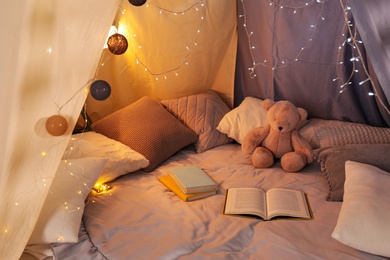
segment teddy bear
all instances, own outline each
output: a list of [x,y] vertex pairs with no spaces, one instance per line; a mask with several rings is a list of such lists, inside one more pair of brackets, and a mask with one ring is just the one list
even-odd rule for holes
[[306,121],[307,113],[305,109],[297,107],[287,100],[275,101],[266,98],[262,103],[262,107],[266,112],[268,124],[258,127],[250,131],[246,134],[242,143],[242,151],[247,154],[252,156],[252,163],[257,168],[269,168],[274,164],[275,158],[280,159],[281,167],[288,172],[297,172],[313,161],[313,150],[309,143],[298,133],[299,127]]

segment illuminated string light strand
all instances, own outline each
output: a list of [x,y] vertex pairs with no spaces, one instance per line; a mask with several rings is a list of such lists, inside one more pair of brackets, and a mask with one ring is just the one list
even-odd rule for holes
[[[342,30],[341,39],[341,43],[338,48],[336,64],[338,77],[332,80],[334,81],[341,80],[342,84],[340,87],[340,93],[344,92],[352,83],[351,81],[353,77],[358,71],[356,68],[356,63],[363,59],[361,56],[356,56],[357,42],[362,42],[357,40],[357,30],[349,19],[350,12],[351,8],[347,5],[349,4],[344,5],[341,0],[340,3],[342,7],[344,14],[344,19],[345,21]],[[342,68],[344,68],[343,55],[342,50],[346,48],[347,46],[351,46],[351,56],[350,60],[352,65],[352,70],[349,76],[345,80],[344,75]],[[351,27],[354,27],[353,32]],[[348,35],[348,38],[345,36]]]
[[[51,173],[44,175],[44,171],[40,171],[36,170],[33,174],[34,178],[33,184],[36,189],[27,189],[18,193],[6,202],[5,208],[10,209],[14,207],[22,207],[29,212],[24,213],[31,216],[36,213],[32,211],[34,207],[27,206],[25,198],[31,195],[33,192],[42,191],[42,189],[49,189],[47,197],[52,196],[65,206],[62,208],[67,211],[67,214],[80,210],[80,207],[75,205],[70,201],[63,201],[55,197],[52,191],[49,184],[54,177]],[[4,217],[0,224],[0,236],[6,237],[0,247],[0,250],[4,250],[15,241],[11,239],[18,227],[12,224],[11,215],[12,210],[9,210]],[[99,68],[95,71],[95,75],[84,84],[69,97],[66,101],[61,104],[57,103],[57,98],[53,98],[53,104],[58,108],[58,115],[63,108],[71,102],[83,89],[87,95],[88,93],[88,88],[90,85],[96,78]],[[46,164],[45,160],[52,160],[50,155],[58,153],[57,148],[60,143],[55,143],[46,150],[40,152],[41,160],[39,169],[44,169]],[[80,178],[78,181],[82,182],[86,190],[80,191],[75,191],[77,194],[85,196],[88,190],[92,190],[92,187],[88,187]],[[58,241],[62,241],[63,238],[62,231],[60,231],[58,235]],[[60,230],[66,230],[66,223],[64,219]],[[59,93],[57,88],[55,96],[58,97]],[[72,176],[72,171],[67,172]],[[101,63],[102,57],[100,61]]]
[[[307,2],[306,2],[299,4],[297,3],[293,5],[285,4],[283,5],[278,3],[271,0],[270,1],[270,5],[274,5],[280,7],[280,8],[284,8],[297,9],[301,9],[311,5],[315,4],[315,2],[314,0]],[[317,0],[317,3],[323,3],[323,1],[319,1]],[[292,2],[294,2],[293,0]]]
[[200,16],[200,20],[197,27],[195,34],[193,38],[193,43],[184,47],[187,51],[186,53],[177,66],[167,69],[163,71],[154,71],[147,65],[147,61],[141,60],[138,54],[137,55],[137,50],[142,49],[142,46],[136,43],[136,34],[132,34],[130,38],[132,42],[136,49],[135,54],[136,64],[142,65],[145,71],[149,72],[149,74],[153,76],[159,81],[159,77],[163,75],[164,79],[168,78],[166,75],[170,73],[174,73],[178,77],[178,70],[184,65],[189,65],[188,61],[187,61],[194,48],[198,45],[198,41],[201,30],[205,16],[206,12],[206,5],[203,0],[198,1],[185,9],[178,11],[169,10],[158,5],[153,2],[147,4],[146,7],[153,6],[157,9],[160,15],[164,13],[175,15],[183,15],[193,10],[199,12],[202,8],[202,13]]
[[159,5],[158,5],[153,2],[148,3],[146,6],[147,7],[149,7],[149,5],[153,5],[154,6],[161,11],[160,12],[160,13],[165,12],[171,13],[175,15],[184,14],[194,8],[198,11],[197,7],[200,3],[201,5],[203,4],[202,1],[198,1],[200,2],[197,2],[184,9],[179,11],[175,11],[164,8]]
[[[49,174],[45,175],[42,175],[42,171],[35,170],[33,173],[34,178],[34,182],[33,184],[35,188],[34,190],[30,189],[25,189],[11,197],[13,198],[7,201],[6,208],[10,209],[13,207],[22,207],[26,210],[31,211],[26,213],[28,215],[32,215],[36,213],[32,212],[33,208],[25,204],[26,202],[25,198],[29,196],[34,192],[41,190],[47,189],[51,186],[49,184],[54,177]],[[13,221],[10,218],[12,210],[9,210],[7,213],[5,219],[7,220],[1,224],[0,229],[0,235],[6,236],[13,233],[13,229],[18,228],[9,223]],[[45,161],[52,160],[49,155],[57,153],[58,143],[53,143],[46,151],[42,151],[41,154],[40,169],[44,169]],[[2,244],[2,248],[4,249],[12,243],[12,239],[5,239],[5,243]]]
[[[35,171],[34,174],[34,185],[36,188],[35,190],[47,189],[51,186],[47,184],[55,177],[50,175],[44,176],[42,175],[43,171]],[[6,208],[19,207],[23,207],[27,209],[32,209],[32,208],[22,204],[25,201],[24,198],[30,195],[33,191],[31,190],[27,190],[13,196],[15,199],[7,201]],[[45,151],[41,151],[41,156],[42,160],[40,161],[41,167],[39,168],[43,169],[45,164],[45,160],[51,160],[50,155],[57,153],[56,149],[58,148],[59,143],[54,143]],[[54,104],[58,107],[59,113],[64,106],[65,106],[73,99],[74,99],[79,92],[86,89],[91,83],[95,79],[90,79],[66,101],[60,106],[55,100]],[[14,227],[7,222],[2,223],[0,227],[0,235],[6,235],[12,233],[11,231]],[[61,203],[65,205],[65,209],[70,213],[78,209],[76,207],[72,209],[69,208],[69,202],[59,201]],[[2,246],[3,249],[7,247],[11,242],[11,240],[5,239],[5,242]],[[9,211],[5,219],[9,220],[10,218],[11,211]],[[52,193],[49,189],[48,196],[52,196]],[[93,187],[87,187],[85,188],[91,190]],[[34,213],[30,211],[31,215]],[[59,234],[59,238],[61,237]],[[79,194],[82,195],[83,193]]]
[[254,52],[255,46],[252,44],[251,37],[254,33],[248,29],[247,22],[246,14],[247,14],[244,2],[244,0],[241,1],[243,12],[244,13],[238,16],[243,19],[243,25],[248,41],[248,46],[251,57],[252,62],[252,66],[248,68],[249,74],[251,78],[256,78],[256,73],[255,71],[258,66],[269,68],[273,70],[278,69],[285,68],[293,64],[298,61],[300,56],[305,49],[311,42],[315,33],[317,32],[317,27],[320,21],[326,20],[322,14],[324,9],[324,1],[320,0],[307,2],[300,5],[282,5],[276,2],[270,1],[270,7],[275,6],[281,9],[293,9],[293,14],[296,14],[297,10],[300,9],[310,7],[316,4],[321,4],[321,8],[318,16],[316,19],[315,23],[310,25],[311,30],[312,29],[307,41],[299,50],[295,56],[287,62],[283,59],[279,65],[271,64],[273,65],[268,65],[268,61],[264,58],[262,62],[256,62],[260,59],[254,56]]
[[[355,62],[360,62],[367,78],[359,83],[359,85],[362,85],[369,81],[370,81],[374,93],[370,92],[367,94],[370,96],[375,96],[377,100],[387,113],[390,114],[390,111],[378,93],[377,87],[375,83],[372,79],[370,75],[366,66],[365,62],[363,62],[363,56],[359,44],[362,44],[362,41],[357,39],[357,28],[353,26],[353,25],[349,19],[348,15],[351,9],[348,5],[349,0],[347,0],[345,6],[342,0],[340,0],[340,4],[344,11],[344,17],[345,23],[343,33],[345,30],[349,32],[350,37],[339,47],[338,64],[340,64],[339,59],[340,61],[340,53],[341,47],[345,45],[345,44],[349,44],[352,48],[352,58],[349,60],[353,63],[353,68],[351,73],[347,80],[340,86],[340,93],[344,92],[351,83],[352,76],[357,72]],[[342,79],[341,74],[339,74],[339,77],[333,80]],[[354,27],[354,30],[352,31],[351,27]],[[355,52],[355,51],[357,52],[357,57]]]

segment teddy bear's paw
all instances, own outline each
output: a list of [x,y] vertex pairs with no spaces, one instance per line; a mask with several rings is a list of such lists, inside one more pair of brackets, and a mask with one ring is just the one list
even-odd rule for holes
[[263,147],[257,147],[253,153],[252,156],[252,162],[255,168],[267,168],[271,167],[274,163],[274,158],[272,153],[267,149]]
[[281,165],[284,170],[288,172],[295,172],[299,171],[304,168],[307,162],[306,157],[304,154],[296,152],[289,152],[282,156],[281,161]]

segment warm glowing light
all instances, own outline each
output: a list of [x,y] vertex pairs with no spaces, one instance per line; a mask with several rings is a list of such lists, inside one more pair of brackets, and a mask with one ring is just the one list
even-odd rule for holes
[[93,188],[93,191],[98,194],[100,194],[108,191],[112,189],[113,188],[109,185],[108,184],[96,183]]
[[202,11],[199,15],[199,22],[198,20],[196,31],[193,32],[193,39],[190,45],[183,46],[188,52],[181,60],[178,64],[173,67],[163,70],[159,71],[155,71],[148,66],[147,61],[141,59],[137,52],[138,50],[142,52],[142,47],[137,41],[136,36],[137,34],[133,32],[126,32],[133,36],[130,39],[133,43],[134,48],[136,48],[135,53],[135,60],[136,64],[144,67],[144,71],[149,73],[149,74],[154,77],[157,82],[163,75],[166,80],[165,75],[169,73],[175,73],[176,77],[178,74],[174,72],[179,69],[184,65],[188,65],[188,58],[193,51],[194,47],[198,46],[198,41],[201,30],[202,25],[205,18],[206,10],[206,5],[201,2],[205,0],[200,0],[194,3],[186,9],[180,11],[176,11],[165,8],[154,2],[148,3],[147,2],[146,7],[154,7],[159,15],[163,14],[168,16],[171,15],[177,16],[180,15],[185,15],[194,11],[199,12],[200,10]]

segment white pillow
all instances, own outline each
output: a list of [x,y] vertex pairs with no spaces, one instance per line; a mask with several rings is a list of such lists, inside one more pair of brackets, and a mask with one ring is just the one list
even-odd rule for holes
[[60,163],[46,199],[32,234],[29,240],[28,244],[42,244],[64,242],[77,242],[79,229],[85,204],[85,200],[99,176],[108,159],[97,157],[63,160]]
[[254,128],[266,125],[268,123],[267,118],[267,112],[262,108],[262,104],[263,100],[253,97],[246,97],[239,106],[235,108],[226,114],[219,123],[217,130],[225,134],[236,141],[241,144],[246,134]]
[[51,260],[55,259],[53,253],[51,244],[37,244],[35,245],[28,245],[26,246],[22,255],[19,260],[36,260],[38,259]]
[[64,154],[63,159],[70,159],[88,157],[103,157],[108,159],[107,163],[103,170],[101,175],[98,180],[98,183],[105,183],[113,180],[120,176],[146,167],[149,165],[149,161],[144,156],[118,141],[114,140],[94,131],[73,135]]
[[344,189],[344,199],[339,216],[337,224],[331,236],[342,243],[362,251],[383,256],[390,257],[390,175],[389,173],[371,165],[350,161],[346,161],[345,168],[346,179]]

